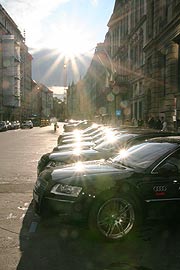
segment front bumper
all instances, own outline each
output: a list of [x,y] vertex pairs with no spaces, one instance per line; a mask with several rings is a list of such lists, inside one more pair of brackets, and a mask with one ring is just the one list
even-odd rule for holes
[[45,216],[53,215],[61,217],[64,219],[71,221],[86,221],[88,216],[90,205],[92,202],[92,198],[87,197],[82,195],[77,198],[72,198],[70,199],[65,196],[61,196],[50,194],[46,194],[45,191],[39,190],[34,189],[33,194],[33,203],[35,211],[37,214],[44,217]]

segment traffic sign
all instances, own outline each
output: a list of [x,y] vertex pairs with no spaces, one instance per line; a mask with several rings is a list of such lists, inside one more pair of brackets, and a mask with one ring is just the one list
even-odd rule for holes
[[116,110],[116,116],[120,116],[121,114],[121,110]]

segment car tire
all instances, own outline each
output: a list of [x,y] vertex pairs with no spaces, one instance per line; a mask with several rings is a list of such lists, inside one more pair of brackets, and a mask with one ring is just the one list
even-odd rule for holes
[[141,208],[139,203],[137,199],[125,193],[119,193],[121,194],[116,194],[108,196],[104,196],[100,198],[95,202],[90,211],[89,218],[89,227],[94,237],[103,238],[111,241],[115,241],[126,238],[131,234],[136,231],[136,230],[140,225],[143,221]]

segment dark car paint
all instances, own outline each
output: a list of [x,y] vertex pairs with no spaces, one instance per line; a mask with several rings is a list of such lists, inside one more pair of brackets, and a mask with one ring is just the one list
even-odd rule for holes
[[82,149],[80,152],[80,154],[77,154],[73,151],[72,150],[66,151],[55,152],[50,154],[49,159],[53,161],[61,161],[65,163],[72,163],[73,160],[77,160],[75,161],[82,160],[86,160],[90,159],[90,160],[98,158],[102,158],[102,154],[97,151],[93,149]]
[[[76,146],[77,148],[77,143],[71,143],[69,144],[65,144],[57,146],[53,148],[53,151],[63,151],[68,149],[72,149],[71,150],[75,148]],[[95,143],[90,141],[85,141],[81,142],[78,144],[81,149],[87,149],[95,145]]]
[[[46,171],[46,170],[42,172],[39,177],[42,178],[44,173],[48,172],[50,181],[48,181],[47,188],[44,195],[43,199],[38,206],[36,204],[36,210],[38,214],[42,214],[43,212],[48,210],[53,213],[58,213],[64,215],[68,214],[72,219],[86,220],[89,212],[89,208],[98,194],[100,194],[108,190],[112,190],[112,189],[117,191],[117,187],[122,180],[122,186],[124,183],[124,189],[131,186],[128,183],[133,176],[133,171],[124,167],[120,170],[109,164],[107,162],[98,160],[99,161],[87,161],[84,163],[85,167],[85,172],[75,172],[76,165],[74,164],[63,166],[63,168],[59,167],[54,170],[51,169]],[[57,183],[79,185],[83,185],[83,194],[77,198],[69,198],[67,203],[63,202],[66,198],[66,196],[61,196],[63,207],[55,202],[59,200],[59,195],[50,194],[51,187],[52,188],[56,182]],[[34,192],[39,193],[35,186]],[[135,188],[135,182],[131,187],[131,188]],[[79,207],[79,211],[73,210]],[[51,204],[51,200],[54,202]]]
[[[141,142],[147,139],[149,139],[156,136],[164,137],[165,136],[172,135],[172,133],[165,133],[160,132],[146,133],[144,131],[143,135],[142,133],[127,133],[121,134],[116,137],[120,138],[124,137],[124,141],[121,145],[117,143],[115,147],[110,150],[109,149],[101,151],[94,149],[81,149],[79,153],[79,155],[75,155],[73,151],[69,150],[56,152],[56,154],[52,153],[47,153],[42,156],[38,164],[38,169],[37,167],[38,174],[43,171],[50,161],[54,161],[58,162],[62,164],[67,164],[75,162],[79,160],[83,161],[87,160],[100,159],[106,159],[117,153],[121,147],[130,147],[130,146]],[[54,163],[53,166],[57,166]]]
[[[158,159],[146,170],[140,169],[136,170],[122,165],[118,166],[110,161],[97,160],[95,161],[87,161],[82,163],[83,169],[76,164],[67,165],[53,169],[44,170],[39,176],[38,181],[42,181],[46,183],[46,187],[44,191],[39,190],[41,184],[35,185],[34,194],[38,194],[39,198],[39,202],[34,204],[38,214],[48,210],[58,213],[59,215],[64,214],[73,219],[87,219],[90,207],[91,207],[95,200],[105,192],[115,192],[116,195],[121,191],[128,193],[135,197],[140,203],[144,213],[147,213],[147,206],[151,203],[162,201],[162,202],[171,199],[177,203],[180,199],[180,179],[179,175],[159,175],[153,173],[153,169],[162,160],[169,155],[168,151],[165,155]],[[77,198],[71,197],[67,199],[67,196],[59,195],[50,193],[51,188],[58,183],[83,187],[83,193]],[[163,194],[154,189],[154,187],[165,186],[167,191]],[[175,146],[174,147],[173,152],[180,149],[180,141],[176,144],[174,139]],[[164,141],[164,138],[159,138],[159,142]],[[173,138],[168,138],[169,141],[173,142]]]

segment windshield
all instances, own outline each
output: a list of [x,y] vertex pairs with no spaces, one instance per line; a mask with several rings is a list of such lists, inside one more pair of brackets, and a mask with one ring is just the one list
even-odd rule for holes
[[132,147],[127,150],[122,150],[122,151],[119,155],[112,159],[112,163],[117,163],[133,168],[145,169],[152,165],[152,164],[170,150],[176,147],[174,146],[176,145],[169,143],[150,143],[146,142],[139,145],[132,146]]

